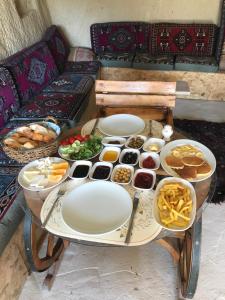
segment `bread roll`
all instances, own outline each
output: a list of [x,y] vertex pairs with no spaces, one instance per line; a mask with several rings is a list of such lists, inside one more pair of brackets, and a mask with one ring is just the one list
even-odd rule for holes
[[25,137],[19,137],[17,140],[19,143],[24,144],[27,142],[31,142],[31,140]]
[[32,136],[32,140],[37,141],[44,141],[44,135],[36,132],[34,132]]
[[31,128],[34,132],[39,133],[44,135],[49,133],[48,132],[48,131],[45,127],[38,124],[31,124],[30,126],[30,130]]
[[38,145],[36,142],[32,141],[28,142],[26,142],[23,146],[24,148],[29,149],[33,149],[37,147]]
[[22,146],[20,143],[11,138],[8,138],[3,141],[5,145],[16,149],[21,148]]

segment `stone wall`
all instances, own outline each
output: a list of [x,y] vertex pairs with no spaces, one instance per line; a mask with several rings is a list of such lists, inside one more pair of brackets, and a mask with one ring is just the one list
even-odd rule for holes
[[31,45],[39,40],[42,36],[44,31],[50,24],[50,19],[47,8],[45,0],[1,0],[0,3],[0,60],[5,58],[26,47]]

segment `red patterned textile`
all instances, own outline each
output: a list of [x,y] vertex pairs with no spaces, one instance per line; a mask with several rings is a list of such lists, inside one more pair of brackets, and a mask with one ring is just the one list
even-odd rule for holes
[[77,110],[78,110],[84,98],[84,95],[78,94],[77,95],[58,93],[48,93],[37,96],[34,101],[22,107],[15,115],[14,119],[21,118],[28,118],[26,119],[38,118],[42,119],[49,115],[50,115],[60,120],[72,120],[75,118]]
[[2,67],[0,67],[0,128],[2,128],[5,124],[13,115],[18,109],[20,106],[18,95],[12,78],[9,72],[6,68]]
[[69,55],[70,51],[70,46],[69,44],[62,34],[57,26],[53,25],[52,26],[48,28],[43,38],[43,39],[47,44],[49,48],[57,66],[59,71],[63,72],[65,64]]
[[149,28],[151,25],[147,23],[137,22],[111,22],[107,23],[98,23],[91,25],[91,36],[92,48],[96,55],[105,52],[121,53],[128,52],[130,53],[147,51],[148,47],[149,39]]
[[47,43],[40,42],[8,58],[4,62],[4,64],[9,70],[13,77],[20,99],[22,105],[27,102],[40,93],[42,89],[55,79],[58,75],[58,71],[53,58],[46,44]]
[[212,56],[214,52],[217,30],[217,26],[212,24],[187,24],[165,23],[152,24],[152,34],[151,47],[153,55],[170,54],[176,55],[175,54],[195,56]]

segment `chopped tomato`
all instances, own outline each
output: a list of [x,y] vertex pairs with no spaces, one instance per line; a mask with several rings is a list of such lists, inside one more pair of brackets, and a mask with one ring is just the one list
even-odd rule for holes
[[69,139],[69,143],[72,144],[75,142],[76,138],[77,137],[70,137]]

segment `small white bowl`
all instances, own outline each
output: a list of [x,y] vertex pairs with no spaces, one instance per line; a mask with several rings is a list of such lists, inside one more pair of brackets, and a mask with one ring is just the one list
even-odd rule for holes
[[[102,144],[106,147],[118,147],[120,148],[124,146],[126,142],[126,139],[121,137],[115,137],[112,136],[108,137],[104,137],[102,141]],[[119,144],[109,144],[110,141],[118,141],[121,143]]]
[[[147,139],[147,137],[142,135],[134,135],[130,137],[125,144],[125,147],[131,149],[129,148],[136,149],[140,150],[143,146]],[[134,148],[129,146],[130,141],[134,138],[136,138],[139,137],[143,140],[143,142],[142,146],[138,148]]]
[[[156,181],[156,174],[153,170],[142,168],[144,169],[137,169],[134,174],[132,182],[133,189],[134,187],[135,189],[143,191],[143,190],[147,191],[145,190],[149,190],[153,189],[154,186]],[[150,188],[146,189],[144,188],[140,188],[135,186],[135,179],[137,175],[138,174],[140,173],[145,173],[149,174],[153,176],[152,184]]]
[[[194,221],[196,214],[196,194],[194,189],[191,183],[190,183],[186,180],[180,178],[169,177],[162,179],[158,184],[156,190],[154,194],[153,205],[153,215],[157,223],[161,225],[164,228],[171,231],[184,231],[191,227]],[[166,225],[162,223],[159,215],[158,202],[158,197],[160,190],[165,183],[181,183],[185,186],[186,186],[190,189],[192,201],[192,210],[189,223],[187,226],[182,228],[180,227],[169,228],[165,226]]]
[[120,155],[119,159],[119,163],[121,164],[125,164],[122,160],[123,160],[123,155],[124,157],[125,153],[130,153],[130,152],[138,154],[137,155],[137,159],[135,163],[133,164],[126,164],[126,165],[134,166],[138,163],[140,155],[140,151],[137,149],[130,148],[128,149],[123,149]]
[[[71,178],[73,180],[83,180],[87,178],[91,169],[92,165],[92,162],[84,160],[80,160],[82,161],[77,161],[73,163],[70,169],[69,174],[69,178]],[[86,176],[84,177],[79,177],[81,178],[76,177],[73,177],[73,173],[75,169],[78,165],[85,165],[89,166],[89,170]]]
[[[149,151],[157,153],[159,153],[164,145],[165,145],[165,140],[157,138],[151,138],[149,139],[145,142],[143,146],[143,150],[149,152]],[[150,146],[154,144],[157,144],[159,146],[159,150],[157,151],[153,151],[149,149]]]
[[[117,165],[115,166],[111,175],[111,181],[121,185],[126,185],[130,184],[131,181],[133,177],[134,173],[134,167],[129,165],[123,164],[119,164],[121,165]],[[131,170],[131,174],[129,182],[125,183],[115,181],[114,178],[115,174],[118,169],[122,169],[124,168],[129,169]]]
[[143,162],[147,157],[151,156],[155,163],[155,168],[150,168],[152,169],[148,168],[151,170],[155,170],[159,169],[160,165],[160,158],[158,154],[154,152],[143,152],[145,153],[141,153],[139,160],[139,166],[140,168],[144,168],[143,166]]
[[[90,172],[89,173],[89,178],[92,180],[103,180],[107,181],[110,177],[112,172],[113,167],[112,163],[108,162],[96,162],[93,166]],[[93,178],[93,176],[95,169],[99,166],[107,166],[111,169],[110,170],[108,177],[104,179],[99,179]]]
[[109,151],[115,151],[117,154],[117,156],[115,160],[111,161],[106,161],[108,162],[115,163],[118,159],[121,152],[121,149],[118,147],[105,147],[102,151],[99,157],[99,161],[104,162],[105,162],[103,159],[105,153]]

